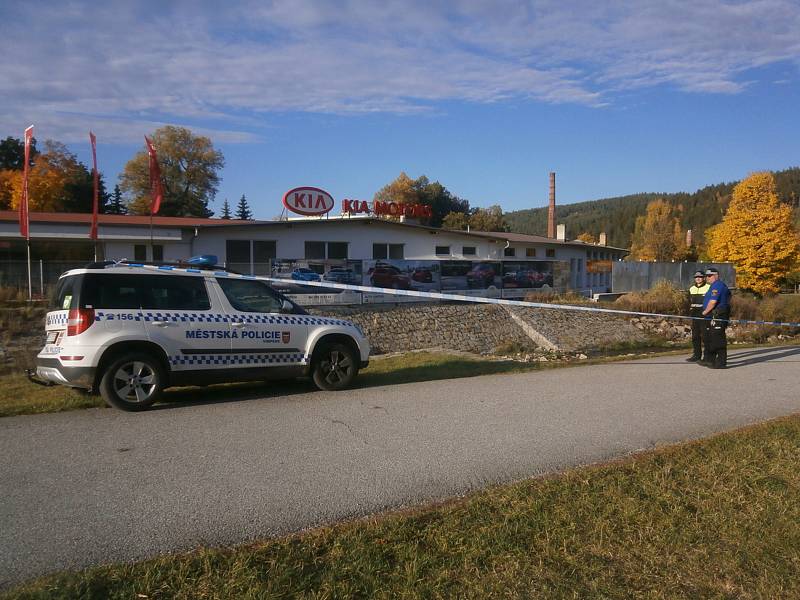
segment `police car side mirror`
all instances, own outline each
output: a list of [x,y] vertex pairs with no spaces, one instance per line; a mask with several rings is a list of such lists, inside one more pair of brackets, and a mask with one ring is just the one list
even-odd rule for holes
[[291,302],[287,300],[283,300],[281,307],[281,312],[286,313],[290,313],[294,312],[294,307]]

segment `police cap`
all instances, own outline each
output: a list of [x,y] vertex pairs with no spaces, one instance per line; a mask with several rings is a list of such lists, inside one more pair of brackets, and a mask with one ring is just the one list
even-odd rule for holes
[[711,275],[718,275],[718,269],[711,267],[706,269],[705,274],[706,276]]
[[693,276],[694,277],[704,277],[704,273],[701,271],[696,271]]

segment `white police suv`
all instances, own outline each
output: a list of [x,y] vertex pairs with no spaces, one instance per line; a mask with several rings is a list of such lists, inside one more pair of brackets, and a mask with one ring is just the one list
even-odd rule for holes
[[339,319],[313,316],[271,288],[266,282],[214,268],[185,268],[124,263],[94,263],[85,268],[68,271],[59,278],[51,309],[46,318],[46,343],[37,357],[35,375],[30,373],[31,380],[48,385],[59,384],[100,393],[107,403],[122,410],[139,411],[152,405],[166,387],[259,379],[271,379],[310,375],[319,389],[340,390],[351,385],[359,370],[367,366],[370,349],[362,331],[353,323]]

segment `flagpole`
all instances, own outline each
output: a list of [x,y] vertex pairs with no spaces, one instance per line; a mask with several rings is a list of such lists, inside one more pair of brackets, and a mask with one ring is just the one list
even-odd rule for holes
[[28,282],[28,301],[31,302],[32,300],[32,286],[31,263],[31,252],[30,237],[27,240],[27,260]]
[[32,302],[32,278],[31,259],[29,205],[28,190],[28,177],[30,157],[30,150],[33,134],[33,124],[24,130],[24,155],[22,196],[19,207],[20,227],[20,232],[26,238],[27,260],[28,288],[28,301]]

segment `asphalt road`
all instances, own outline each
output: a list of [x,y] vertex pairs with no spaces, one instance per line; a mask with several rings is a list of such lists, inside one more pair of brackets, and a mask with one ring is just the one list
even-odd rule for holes
[[621,456],[634,451],[694,438],[800,411],[800,348],[748,349],[731,354],[731,368],[723,372],[688,364],[674,357],[510,375],[502,375],[361,389],[344,393],[309,392],[307,387],[295,386],[291,395],[203,404],[181,404],[137,415],[102,409],[0,419],[0,588],[49,571],[117,561],[127,561],[204,545],[225,545],[292,531],[327,522],[463,494],[485,486]]

